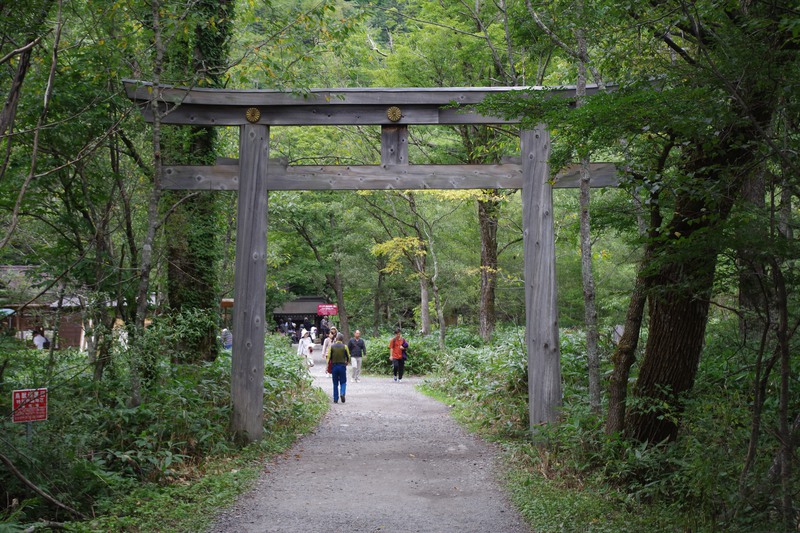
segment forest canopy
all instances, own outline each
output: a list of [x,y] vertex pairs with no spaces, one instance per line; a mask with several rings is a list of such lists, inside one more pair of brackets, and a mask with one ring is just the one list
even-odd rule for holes
[[[0,355],[0,392],[7,397],[12,385],[34,386],[32,375],[57,382],[59,363],[82,364],[91,387],[115,383],[127,408],[154,405],[166,365],[218,366],[227,356],[217,337],[227,318],[220,302],[234,296],[238,193],[162,189],[165,166],[209,165],[239,157],[239,128],[148,123],[124,90],[123,79],[190,88],[273,89],[308,95],[311,88],[446,87],[515,87],[519,90],[485,100],[476,110],[520,123],[437,125],[408,128],[408,162],[421,165],[499,164],[520,158],[519,132],[545,123],[551,135],[550,180],[568,168],[581,169],[580,189],[552,189],[558,317],[565,394],[553,432],[574,426],[590,434],[604,465],[617,442],[656,451],[658,466],[637,465],[649,473],[669,471],[677,449],[715,448],[708,440],[687,448],[687,438],[726,439],[700,431],[713,404],[727,407],[736,429],[726,469],[734,487],[704,510],[722,528],[737,521],[739,505],[790,528],[797,522],[797,447],[800,437],[800,396],[797,385],[797,245],[800,100],[800,10],[791,2],[762,2],[450,0],[196,0],[100,1],[23,0],[0,5],[0,220],[0,307],[28,317],[22,329],[3,316],[6,337]],[[525,328],[523,196],[518,189],[397,191],[273,191],[268,194],[265,310],[269,333],[278,328],[270,310],[302,296],[318,296],[339,306],[338,325],[346,332],[359,328],[375,339],[400,326],[431,342],[441,357],[426,370],[454,370],[452,340],[463,327],[475,329],[475,343],[502,343],[510,328]],[[381,129],[369,126],[270,127],[269,156],[283,165],[380,165]],[[13,355],[28,350],[33,327],[43,327],[55,346],[44,361]],[[618,187],[590,189],[592,162],[614,164]],[[62,316],[74,315],[84,338],[77,349],[67,351]],[[552,98],[544,89],[574,88],[575,98]],[[606,474],[646,485],[648,474]],[[514,389],[524,396],[530,375],[522,372]]]

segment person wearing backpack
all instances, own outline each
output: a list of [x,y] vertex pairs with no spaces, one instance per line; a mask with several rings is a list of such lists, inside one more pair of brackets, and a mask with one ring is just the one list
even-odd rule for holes
[[401,336],[401,331],[398,327],[395,331],[395,336],[390,340],[389,347],[389,358],[393,366],[393,371],[394,381],[398,382],[402,382],[406,357],[406,349],[408,345],[407,341]]
[[351,359],[349,350],[344,343],[344,334],[338,333],[335,338],[334,342],[329,349],[329,360],[331,364],[331,372],[333,384],[333,403],[338,403],[340,397],[343,404],[346,400],[347,367],[350,363]]

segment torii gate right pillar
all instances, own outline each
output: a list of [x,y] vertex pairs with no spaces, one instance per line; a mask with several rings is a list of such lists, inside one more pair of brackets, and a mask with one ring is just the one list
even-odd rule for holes
[[550,133],[544,125],[539,125],[535,130],[523,130],[520,134],[523,179],[522,190],[525,297],[526,307],[526,345],[528,361],[529,422],[532,433],[540,425],[557,421],[562,400],[555,268],[555,240],[552,199],[552,186],[549,181]]

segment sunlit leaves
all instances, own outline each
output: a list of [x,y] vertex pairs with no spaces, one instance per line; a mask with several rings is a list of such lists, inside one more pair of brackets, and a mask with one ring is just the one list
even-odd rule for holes
[[384,272],[392,274],[402,271],[404,262],[406,257],[420,257],[426,254],[424,243],[414,236],[406,236],[404,237],[396,237],[381,243],[375,244],[372,248],[372,253],[379,256],[383,256],[387,259],[387,263]]

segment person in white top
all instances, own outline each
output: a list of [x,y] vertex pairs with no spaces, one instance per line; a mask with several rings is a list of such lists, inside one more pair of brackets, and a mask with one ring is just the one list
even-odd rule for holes
[[324,340],[322,347],[323,355],[324,360],[327,362],[329,355],[330,346],[332,345],[335,339],[338,332],[337,328],[335,327],[331,327],[327,336]]
[[298,343],[297,354],[298,356],[303,357],[308,367],[314,366],[313,355],[313,341],[311,338],[310,332],[304,330]]
[[45,343],[48,342],[47,338],[43,335],[41,331],[37,330],[34,330],[32,339],[37,349],[45,349]]

